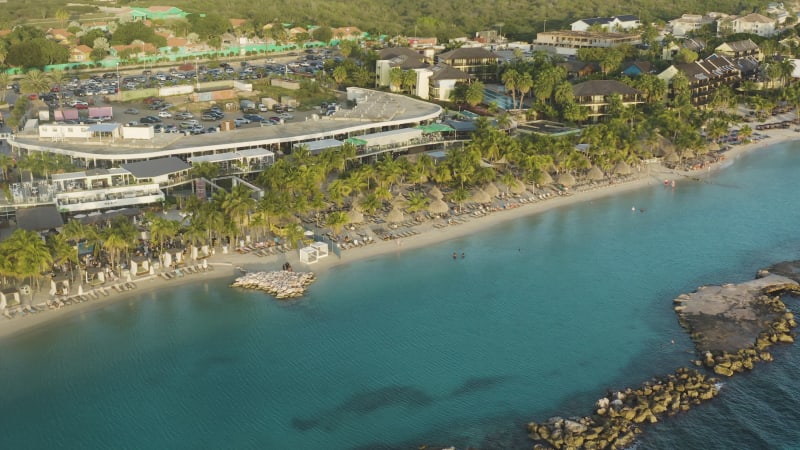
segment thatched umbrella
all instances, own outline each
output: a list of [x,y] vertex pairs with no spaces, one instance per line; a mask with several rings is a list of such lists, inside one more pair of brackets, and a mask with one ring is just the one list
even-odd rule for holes
[[347,215],[349,223],[353,224],[362,223],[364,220],[364,214],[356,209],[351,209],[351,210],[347,212]]
[[487,203],[491,201],[491,197],[484,190],[480,189],[476,189],[471,196],[470,201],[476,203]]
[[403,222],[405,220],[404,215],[400,209],[396,207],[395,207],[388,214],[386,219],[388,222],[395,223]]
[[441,199],[435,199],[428,207],[428,211],[434,214],[440,214],[445,213],[449,211],[449,206],[446,202]]
[[492,181],[485,186],[483,190],[491,197],[496,197],[500,192],[499,188],[498,188]]
[[525,187],[523,183],[522,182],[518,180],[514,180],[511,184],[509,184],[508,188],[511,193],[517,194],[521,193],[525,191]]
[[408,200],[402,195],[397,195],[391,202],[392,207],[395,208],[404,208],[408,206]]
[[569,187],[574,186],[576,182],[575,177],[571,174],[567,172],[561,174],[558,178],[558,183],[564,186]]
[[601,180],[605,177],[602,171],[596,166],[592,166],[588,172],[587,174],[587,178],[592,181],[597,181]]
[[687,148],[682,151],[682,156],[685,158],[690,159],[695,158],[696,154],[690,149]]
[[433,186],[428,192],[428,193],[432,198],[437,199],[441,199],[444,197],[442,192],[441,191],[437,186]]
[[547,171],[542,171],[542,176],[541,185],[546,185],[554,183],[552,182],[554,181],[552,177]]
[[612,171],[614,174],[619,175],[629,175],[633,172],[632,171],[629,165],[623,161],[619,161],[614,167]]
[[676,152],[672,151],[665,156],[664,160],[669,163],[676,163],[680,161],[680,158]]

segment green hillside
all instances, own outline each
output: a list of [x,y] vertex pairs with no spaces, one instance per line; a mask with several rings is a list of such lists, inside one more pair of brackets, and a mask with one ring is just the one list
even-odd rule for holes
[[402,33],[423,36],[435,35],[441,38],[460,36],[483,29],[502,27],[503,34],[515,39],[529,40],[546,25],[547,29],[559,29],[580,18],[627,14],[639,15],[645,21],[668,20],[684,13],[700,13],[711,11],[730,13],[750,12],[767,6],[768,1],[742,0],[627,0],[583,0],[579,1],[513,0],[497,0],[470,2],[455,0],[175,0],[119,0],[115,3],[91,0],[80,3],[63,0],[9,0],[7,4],[0,6],[0,24],[5,27],[24,22],[35,24],[39,22],[57,24],[58,11],[66,12],[74,19],[93,11],[98,12],[97,6],[146,6],[162,5],[175,6],[192,13],[217,13],[227,17],[252,19],[257,25],[279,21],[302,25],[315,24],[335,27],[353,25],[370,32],[393,35]]

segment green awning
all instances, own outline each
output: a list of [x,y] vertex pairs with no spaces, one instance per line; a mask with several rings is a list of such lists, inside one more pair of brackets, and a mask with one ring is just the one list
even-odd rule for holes
[[358,146],[363,146],[367,145],[367,141],[361,139],[355,138],[349,138],[344,141],[347,143]]
[[434,124],[423,125],[415,127],[421,129],[423,133],[428,134],[438,132],[451,132],[455,130],[453,128],[445,124],[437,123],[432,123]]

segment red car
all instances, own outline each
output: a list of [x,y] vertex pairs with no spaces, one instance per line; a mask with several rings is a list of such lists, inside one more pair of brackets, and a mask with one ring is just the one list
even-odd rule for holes
[[84,102],[76,102],[76,103],[74,106],[75,109],[83,110],[84,109],[88,109],[89,107],[88,103]]

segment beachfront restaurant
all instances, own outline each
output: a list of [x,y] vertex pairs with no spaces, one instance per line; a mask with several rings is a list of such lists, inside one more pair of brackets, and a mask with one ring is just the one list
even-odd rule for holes
[[192,165],[203,163],[208,163],[218,166],[220,176],[237,173],[249,173],[262,171],[274,163],[275,159],[275,153],[264,148],[254,148],[250,149],[243,149],[232,152],[212,154],[187,158]]
[[128,171],[137,183],[156,183],[161,186],[167,186],[184,181],[188,180],[188,176],[191,166],[182,160],[176,157],[166,157],[129,163],[121,165],[121,168]]
[[423,130],[419,128],[401,128],[387,131],[355,136],[348,139],[346,141],[356,146],[358,155],[372,155],[387,152],[394,151],[400,148],[412,146],[422,143]]
[[293,150],[296,149],[305,147],[313,155],[317,155],[329,149],[333,149],[340,148],[345,142],[335,139],[320,139],[320,140],[297,143],[293,145]]

